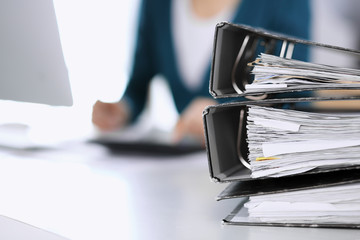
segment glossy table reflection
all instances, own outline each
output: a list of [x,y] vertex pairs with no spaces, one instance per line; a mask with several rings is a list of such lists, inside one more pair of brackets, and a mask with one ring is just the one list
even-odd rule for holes
[[25,150],[0,149],[0,214],[22,221],[73,240],[149,239],[257,239],[261,240],[268,239],[360,239],[360,232],[356,230],[324,229],[257,227],[225,226],[220,222],[237,204],[236,200],[216,202],[215,198],[223,189],[225,185],[213,183],[209,180],[206,152],[174,157],[165,157],[125,155],[114,155],[98,145],[75,142],[71,142],[54,149]]

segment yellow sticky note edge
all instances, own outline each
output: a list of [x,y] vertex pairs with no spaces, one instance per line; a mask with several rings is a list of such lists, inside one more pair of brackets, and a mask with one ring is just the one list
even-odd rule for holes
[[280,158],[274,157],[259,157],[255,159],[257,160],[255,161],[260,161],[271,160],[275,160]]

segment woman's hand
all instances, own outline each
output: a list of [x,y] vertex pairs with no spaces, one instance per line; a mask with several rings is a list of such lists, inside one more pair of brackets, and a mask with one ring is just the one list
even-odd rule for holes
[[92,121],[100,130],[107,131],[116,130],[114,129],[120,128],[124,126],[128,123],[129,117],[129,112],[128,107],[126,103],[122,101],[114,103],[106,103],[101,101],[97,101],[93,107],[92,117]]
[[214,105],[217,103],[215,100],[208,98],[198,98],[193,100],[180,116],[180,117],[176,125],[173,133],[175,141],[180,141],[186,137],[196,138],[204,147],[205,145],[205,140],[203,122],[202,113],[205,108],[210,105]]

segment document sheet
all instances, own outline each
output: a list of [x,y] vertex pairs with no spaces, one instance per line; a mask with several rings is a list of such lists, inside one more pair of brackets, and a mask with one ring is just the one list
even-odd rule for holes
[[314,89],[325,86],[331,88],[340,86],[351,88],[355,88],[359,87],[360,79],[360,70],[356,69],[344,68],[319,64],[284,58],[272,55],[262,53],[255,61],[249,64],[249,65],[253,66],[252,73],[254,76],[254,82],[245,86],[247,92],[257,91],[278,90],[291,90],[310,87]]
[[[247,210],[248,214],[247,218],[251,219],[258,222],[285,223],[331,224],[360,224],[360,183],[354,183],[322,188],[316,188],[308,190],[303,190],[257,196],[251,196],[244,206]],[[234,217],[233,221],[244,221],[244,216],[239,214]]]
[[360,114],[350,113],[318,113],[258,106],[250,106],[248,109],[247,128],[247,138],[249,153],[248,155],[253,178],[257,178],[266,176],[271,177],[278,177],[302,173],[317,168],[327,168],[360,165]]

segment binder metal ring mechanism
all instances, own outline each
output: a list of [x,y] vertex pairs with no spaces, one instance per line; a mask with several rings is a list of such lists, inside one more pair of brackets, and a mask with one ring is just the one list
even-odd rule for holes
[[[320,97],[315,95],[305,96],[295,94],[306,92],[316,93],[321,90],[360,90],[360,70],[329,66],[299,61],[292,58],[295,50],[317,47],[345,54],[360,56],[360,52],[344,48],[294,38],[243,25],[239,25],[223,22],[216,26],[213,57],[209,90],[214,98],[231,100],[226,103],[207,107],[203,113],[204,126],[210,176],[214,182],[230,183],[218,197],[218,200],[233,198],[239,198],[240,205],[227,217],[222,221],[226,224],[242,225],[354,228],[360,228],[360,190],[360,135],[360,112],[329,111],[323,113],[308,106],[315,102],[353,100],[360,100],[360,95],[344,96],[329,95]],[[343,199],[337,199],[335,203],[321,201],[341,192],[358,200],[344,205]],[[335,207],[342,203],[343,211],[333,212],[324,208],[324,212],[314,211],[315,207],[309,203],[319,200],[318,204]],[[296,97],[281,97],[280,93],[291,93]],[[294,199],[304,199],[303,202],[290,202]],[[308,209],[304,213],[298,209]]]

